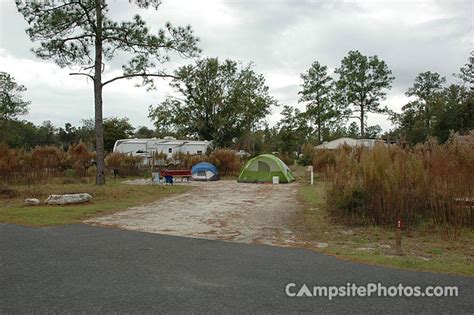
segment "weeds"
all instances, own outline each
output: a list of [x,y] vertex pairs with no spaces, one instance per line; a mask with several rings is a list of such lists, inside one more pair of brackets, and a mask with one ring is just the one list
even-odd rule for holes
[[182,169],[190,169],[196,164],[200,162],[208,162],[214,164],[218,169],[221,176],[228,176],[237,175],[240,170],[242,166],[243,162],[240,157],[236,155],[234,151],[227,149],[217,149],[209,155],[192,155],[178,152],[173,155],[173,160],[180,162],[176,167]]
[[114,152],[107,155],[105,159],[105,163],[107,167],[111,170],[117,171],[122,176],[139,175],[143,172],[140,168],[143,160],[142,156],[134,156],[122,153]]
[[327,151],[316,152],[312,162],[316,162],[315,169],[325,169],[326,185],[326,197],[329,210],[332,216],[350,224],[369,224],[387,226],[394,225],[399,218],[404,221],[408,230],[424,221],[433,221],[443,232],[444,238],[455,239],[460,236],[461,227],[470,223],[470,214],[467,207],[460,205],[457,199],[473,198],[474,192],[474,133],[469,135],[461,137],[454,134],[447,143],[440,145],[433,141],[411,148],[379,145],[372,149],[354,148],[341,148],[331,152]]

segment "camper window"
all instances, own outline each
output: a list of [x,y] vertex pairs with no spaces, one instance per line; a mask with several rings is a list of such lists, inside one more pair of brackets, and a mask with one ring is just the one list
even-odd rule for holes
[[172,148],[169,148],[168,151],[170,153],[172,153]]

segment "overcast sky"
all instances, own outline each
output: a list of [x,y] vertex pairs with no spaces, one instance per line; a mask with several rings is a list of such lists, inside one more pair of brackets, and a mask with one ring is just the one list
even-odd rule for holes
[[[164,0],[158,11],[138,9],[127,0],[109,0],[112,16],[118,20],[128,20],[135,14],[140,14],[155,32],[168,21],[175,25],[190,24],[199,38],[203,57],[229,58],[245,62],[254,62],[256,71],[263,74],[272,94],[282,105],[303,106],[297,102],[301,74],[316,60],[334,70],[349,50],[358,50],[367,55],[377,55],[388,64],[395,77],[392,88],[384,104],[396,112],[408,101],[404,94],[418,73],[429,70],[438,72],[447,77],[449,83],[454,81],[452,74],[466,63],[469,53],[473,48],[474,1],[427,1],[320,1],[298,0],[224,0],[206,1]],[[72,77],[68,75],[70,69],[61,69],[53,63],[36,58],[30,50],[34,46],[25,33],[26,23],[17,11],[13,0],[0,0],[0,71],[8,72],[28,88],[25,98],[32,101],[29,114],[25,118],[37,124],[49,119],[57,126],[63,126],[66,121],[78,126],[81,119],[93,117],[93,85],[82,77]],[[104,116],[128,117],[134,126],[152,126],[148,117],[148,105],[160,103],[171,91],[166,80],[158,80],[158,91],[147,92],[145,88],[135,88],[133,81],[121,80],[104,88]],[[384,115],[369,115],[368,125],[380,124],[386,131],[391,125]],[[165,67],[170,70],[193,61],[175,59]],[[278,121],[281,108],[275,108],[268,120],[271,125]],[[114,62],[108,70],[113,71],[120,68],[120,62]]]

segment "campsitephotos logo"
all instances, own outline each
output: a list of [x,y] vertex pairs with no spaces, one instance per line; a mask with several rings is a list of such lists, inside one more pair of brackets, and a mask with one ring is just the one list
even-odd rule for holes
[[336,286],[310,286],[304,283],[299,285],[295,283],[288,283],[285,287],[285,294],[289,297],[322,297],[331,300],[340,297],[369,297],[373,296],[382,297],[457,297],[459,294],[459,290],[457,286],[428,286],[424,287],[420,286],[408,286],[402,284],[386,286],[380,283],[370,283],[363,285],[359,285],[352,283],[347,283],[346,285]]

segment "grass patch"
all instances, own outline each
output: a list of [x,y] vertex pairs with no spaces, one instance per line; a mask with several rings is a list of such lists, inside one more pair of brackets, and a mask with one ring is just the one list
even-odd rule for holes
[[294,228],[298,230],[307,248],[316,250],[345,259],[363,263],[373,264],[404,269],[465,275],[474,275],[474,233],[472,229],[463,229],[460,239],[455,241],[443,240],[441,233],[432,223],[419,226],[409,235],[403,235],[402,240],[403,256],[397,255],[395,249],[395,229],[372,226],[346,226],[332,220],[326,209],[324,197],[324,182],[316,181],[314,186],[299,184],[299,197],[305,205],[305,209],[294,218],[293,222]]
[[[189,191],[193,187],[178,185],[174,186],[132,185],[123,184],[111,180],[104,186],[95,186],[92,181],[80,183],[53,183],[42,185],[26,186],[22,185],[9,187],[14,193],[13,197],[0,195],[0,222],[33,226],[46,226],[78,223],[96,216],[109,214],[135,206],[153,202],[173,194]],[[86,192],[91,194],[93,198],[90,202],[82,204],[59,206],[50,205],[28,206],[23,204],[25,198],[32,197],[44,200],[51,194],[79,193]]]

